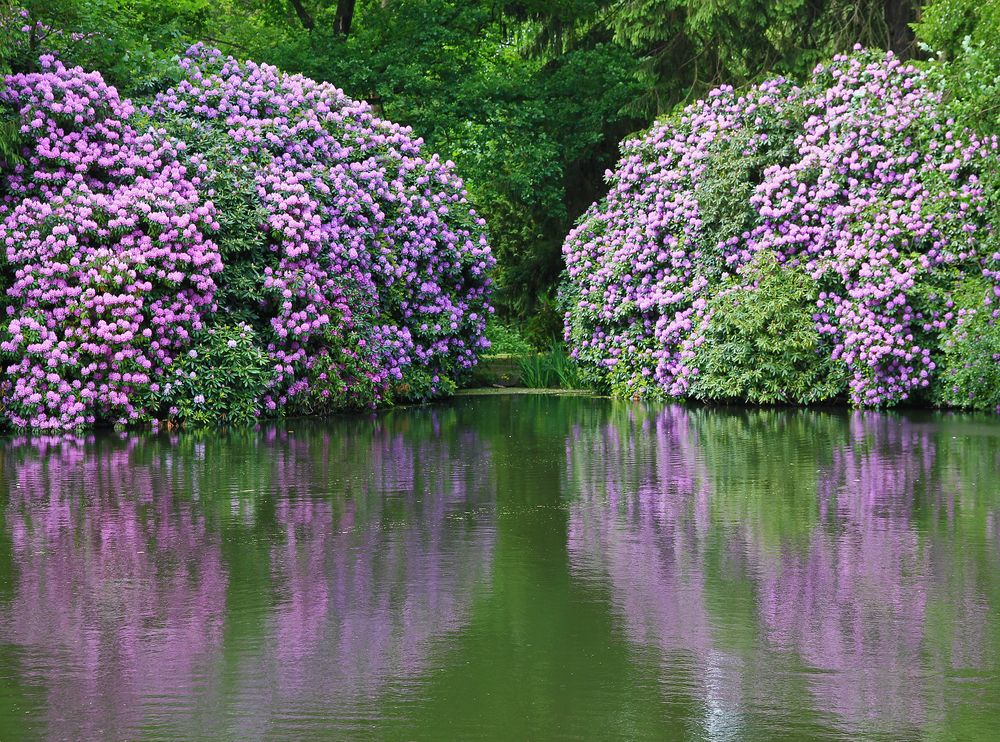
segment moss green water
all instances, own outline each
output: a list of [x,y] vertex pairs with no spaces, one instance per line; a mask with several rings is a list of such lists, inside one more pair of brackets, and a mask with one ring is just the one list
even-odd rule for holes
[[979,416],[690,409],[578,397],[513,395],[460,398],[446,405],[319,422],[295,421],[246,432],[7,440],[0,452],[0,740],[49,739],[993,739],[1000,724],[1000,421]]

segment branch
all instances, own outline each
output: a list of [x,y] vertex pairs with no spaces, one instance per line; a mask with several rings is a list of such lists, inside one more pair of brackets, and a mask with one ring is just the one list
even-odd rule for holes
[[223,39],[207,36],[202,36],[204,41],[223,45],[252,54],[252,50],[239,44]]
[[312,30],[315,24],[314,20],[300,0],[289,0],[290,3],[303,26],[307,30]]

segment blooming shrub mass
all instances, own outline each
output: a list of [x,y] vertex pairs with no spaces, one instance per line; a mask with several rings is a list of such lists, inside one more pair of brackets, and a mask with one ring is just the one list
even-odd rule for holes
[[138,420],[148,413],[137,401],[151,390],[214,306],[215,278],[222,268],[219,252],[209,236],[215,224],[215,208],[198,193],[198,180],[179,159],[185,146],[154,127],[141,132],[130,123],[134,109],[96,74],[68,68],[46,56],[38,73],[8,76],[0,101],[18,111],[26,141],[24,161],[4,171],[0,236],[6,309],[0,330],[0,349],[6,362],[0,388],[7,416],[15,426],[48,429],[74,428],[105,420],[123,423]]
[[311,412],[383,401],[393,385],[403,392],[423,386],[433,396],[452,378],[473,367],[484,342],[491,257],[484,232],[485,222],[472,210],[451,162],[421,155],[421,141],[412,139],[408,129],[375,118],[367,104],[350,100],[334,86],[280,73],[277,68],[225,58],[217,51],[194,46],[182,62],[186,78],[172,90],[158,96],[148,111],[155,119],[173,120],[175,127],[242,175],[235,183],[218,181],[234,211],[260,218],[259,244],[249,245],[238,223],[232,246],[219,242],[235,269],[222,282],[247,285],[246,260],[261,274],[255,291],[231,290],[233,310],[249,301],[263,307],[270,352],[276,361],[276,379],[266,406]]
[[[69,429],[103,422],[124,423],[201,416],[221,402],[204,399],[205,388],[240,399],[238,418],[257,408],[248,391],[260,388],[259,408],[267,413],[323,412],[441,394],[474,365],[485,340],[492,261],[482,220],[471,207],[452,163],[426,156],[408,129],[377,119],[366,104],[352,101],[335,87],[252,63],[241,63],[198,45],[181,60],[182,81],[138,111],[97,74],[43,56],[39,73],[9,75],[0,98],[0,113],[17,117],[23,139],[22,159],[4,164],[0,210],[0,279],[5,305],[0,327],[2,413],[18,428]],[[234,379],[230,390],[218,379],[202,385],[191,362],[217,324],[236,347],[219,345],[219,358],[234,356],[234,375],[247,368],[253,379]]]
[[[724,87],[635,140],[626,141],[606,199],[593,205],[565,242],[565,331],[574,353],[594,381],[621,394],[805,402],[844,395],[856,406],[886,406],[929,393],[945,378],[953,388],[938,397],[958,406],[987,407],[994,403],[957,383],[970,377],[950,367],[997,364],[996,348],[989,344],[974,346],[989,357],[971,359],[947,350],[966,337],[955,329],[968,322],[994,328],[1000,315],[1000,254],[990,222],[990,182],[996,178],[998,144],[957,128],[944,111],[942,99],[921,71],[892,57],[859,52],[819,67],[803,88],[778,78],[742,93]],[[800,280],[778,281],[766,271],[773,263],[810,279],[816,290],[806,290]]]

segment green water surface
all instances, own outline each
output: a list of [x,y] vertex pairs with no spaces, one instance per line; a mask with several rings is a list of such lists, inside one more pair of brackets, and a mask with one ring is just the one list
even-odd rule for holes
[[572,396],[461,397],[452,403],[328,421],[287,421],[251,431],[91,435],[78,438],[14,438],[0,442],[0,739],[311,739],[1000,740],[1000,422],[997,418],[938,414],[699,409]]

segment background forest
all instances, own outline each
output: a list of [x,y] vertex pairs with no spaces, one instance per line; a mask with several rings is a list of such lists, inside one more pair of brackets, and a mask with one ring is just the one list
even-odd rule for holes
[[[722,83],[741,85],[782,74],[801,80],[816,63],[856,44],[892,50],[905,58],[946,60],[935,72],[946,76],[958,119],[986,134],[999,131],[997,94],[1000,77],[1000,3],[968,0],[718,0],[477,0],[31,0],[19,4],[57,32],[37,43],[59,48],[63,59],[99,71],[126,96],[142,98],[176,83],[176,57],[192,42],[203,41],[237,57],[252,59],[338,85],[350,97],[367,100],[386,118],[412,127],[431,150],[454,160],[488,226],[497,261],[495,302],[501,315],[541,346],[560,330],[554,290],[562,267],[560,247],[573,222],[604,191],[603,174],[617,161],[619,140]],[[4,65],[14,69],[27,63],[4,52]]]

